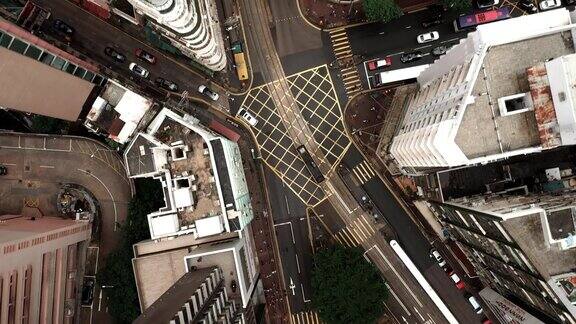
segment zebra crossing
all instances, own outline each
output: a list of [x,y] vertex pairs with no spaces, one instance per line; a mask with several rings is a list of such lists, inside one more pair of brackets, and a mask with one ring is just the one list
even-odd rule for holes
[[342,229],[334,234],[335,239],[341,244],[351,247],[358,246],[368,239],[377,232],[376,231],[371,223],[371,220],[368,215],[362,214],[352,222]]
[[[353,54],[349,42],[347,34],[345,29],[337,29],[329,31],[330,36],[334,53],[337,60],[344,61],[350,60],[353,63]],[[342,78],[347,95],[351,97],[362,90],[362,85],[358,71],[354,64],[349,64],[351,65],[340,69]]]
[[303,312],[296,313],[291,315],[292,319],[291,323],[294,324],[320,324],[321,322],[319,318],[317,313],[313,311],[305,311]]
[[355,166],[352,170],[352,171],[357,178],[359,180],[361,184],[368,182],[371,178],[376,177],[376,173],[366,160],[363,160],[362,162]]

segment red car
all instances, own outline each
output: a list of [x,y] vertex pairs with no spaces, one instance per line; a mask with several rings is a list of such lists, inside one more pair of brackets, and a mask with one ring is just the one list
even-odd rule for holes
[[465,288],[465,286],[464,282],[460,279],[458,275],[454,273],[453,272],[450,276],[450,277],[454,282],[457,288],[461,290]]
[[391,65],[391,58],[389,57],[384,58],[386,59],[378,59],[370,61],[367,64],[369,70],[371,71],[386,67]]
[[156,60],[156,57],[149,53],[143,50],[144,49],[137,48],[135,51],[135,55],[142,60],[143,60],[151,64],[155,64]]

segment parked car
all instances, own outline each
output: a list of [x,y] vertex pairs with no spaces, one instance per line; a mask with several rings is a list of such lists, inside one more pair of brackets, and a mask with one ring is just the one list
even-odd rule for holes
[[437,250],[433,249],[430,252],[430,254],[437,262],[439,266],[443,268],[445,265],[446,267],[446,262]]
[[244,109],[242,108],[240,108],[237,113],[236,116],[240,116],[242,118],[252,126],[254,126],[253,127],[257,125],[258,121],[253,115]]
[[367,63],[368,69],[369,70],[371,71],[386,67],[391,65],[391,58],[389,57],[387,57],[383,59],[378,59],[370,61]]
[[569,6],[571,6],[576,5],[576,0],[564,0],[564,5]]
[[459,277],[456,273],[452,273],[450,276],[450,277],[454,282],[457,288],[461,290],[465,288],[465,284],[464,283]]
[[400,59],[402,63],[407,63],[415,61],[421,59],[423,56],[422,52],[418,51],[413,51],[415,52],[411,52],[402,54]]
[[562,6],[561,1],[562,0],[544,0],[539,3],[539,7],[542,11],[549,10],[561,7]]
[[434,31],[430,32],[418,35],[417,40],[417,42],[421,44],[431,42],[439,39],[439,34],[437,31]]
[[493,322],[489,319],[486,317],[485,316],[482,320],[482,324],[492,324]]
[[426,20],[421,23],[421,24],[423,28],[427,28],[439,25],[443,23],[444,23],[444,21],[441,17],[440,14],[439,16],[433,17]]
[[74,30],[71,26],[59,19],[55,19],[53,23],[54,28],[58,31],[66,35],[67,36],[71,36],[74,34]]
[[500,3],[499,0],[476,0],[476,5],[478,9],[481,9],[490,8],[499,4]]
[[124,63],[126,59],[125,55],[122,54],[111,47],[106,47],[104,51],[106,55],[112,58],[116,61],[122,63],[123,61]]
[[85,277],[84,282],[82,289],[81,303],[86,306],[90,306],[92,303],[94,295],[95,279],[93,278],[86,278]]
[[148,78],[149,74],[149,71],[144,68],[140,66],[135,63],[131,63],[129,66],[130,71],[131,71],[135,74],[143,78]]
[[533,13],[537,13],[538,11],[538,10],[532,1],[528,0],[520,0],[518,3],[518,7],[519,7],[526,12],[531,14]]
[[159,77],[155,79],[155,84],[159,87],[169,91],[177,92],[178,90],[178,85],[175,83],[169,80],[164,79],[164,78]]
[[143,60],[151,64],[155,64],[156,62],[156,57],[153,55],[140,48],[137,48],[135,51],[135,55],[142,60]]
[[449,48],[448,46],[442,45],[440,46],[436,46],[438,47],[433,48],[432,53],[432,55],[436,56],[440,56],[445,54]]
[[468,295],[467,294],[467,299],[474,310],[477,314],[481,314],[483,311],[483,309],[474,296]]
[[218,100],[219,96],[219,95],[206,86],[204,85],[200,85],[198,89],[198,91],[211,99],[211,100],[216,101]]
[[6,166],[2,165],[0,165],[0,176],[7,175],[8,171]]

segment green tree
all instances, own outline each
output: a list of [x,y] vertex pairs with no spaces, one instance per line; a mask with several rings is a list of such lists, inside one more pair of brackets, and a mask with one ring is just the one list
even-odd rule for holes
[[366,16],[369,21],[377,21],[388,22],[394,19],[399,17],[402,13],[401,9],[397,6],[394,0],[364,0],[363,3],[364,11]]
[[147,220],[147,214],[163,206],[162,189],[157,180],[151,179],[137,179],[135,182],[136,194],[131,200],[128,209],[128,214],[125,222],[120,225],[121,240],[116,250],[112,251],[105,259],[104,266],[97,274],[97,280],[100,285],[113,286],[107,289],[106,293],[109,299],[108,304],[108,310],[118,323],[131,323],[140,313],[140,309],[132,264],[133,252],[132,248],[133,244],[150,238]]
[[441,3],[447,8],[451,11],[459,14],[466,13],[470,12],[472,9],[472,5],[471,0],[441,0]]
[[388,291],[385,282],[376,267],[364,259],[362,248],[348,248],[341,245],[335,245],[318,251],[314,256],[311,281],[312,287],[312,303],[322,320],[328,323],[375,323],[384,312],[383,301],[388,297]]

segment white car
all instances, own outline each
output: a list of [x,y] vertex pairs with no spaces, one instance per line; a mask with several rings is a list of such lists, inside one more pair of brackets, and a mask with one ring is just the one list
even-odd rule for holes
[[240,116],[242,118],[252,126],[254,126],[253,127],[257,125],[258,121],[254,116],[244,109],[242,108],[240,108],[237,113],[236,116]]
[[430,254],[437,262],[440,267],[444,267],[446,264],[446,262],[437,250],[433,249],[430,252]]
[[556,8],[561,7],[561,0],[544,0],[539,3],[539,6],[541,10],[548,10]]
[[149,71],[144,68],[140,66],[135,63],[131,63],[129,66],[130,71],[131,71],[135,74],[143,78],[147,78],[149,75]]
[[214,101],[217,101],[219,97],[219,95],[206,86],[204,85],[200,85],[198,89],[198,91],[208,97]]
[[433,31],[424,34],[420,34],[417,38],[417,42],[421,44],[431,42],[439,39],[439,34],[437,31]]

